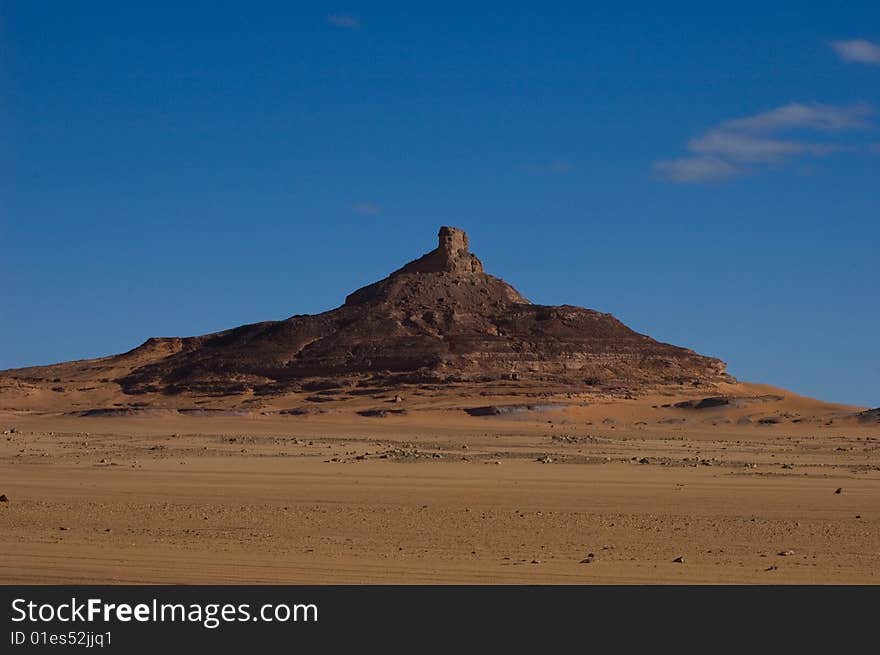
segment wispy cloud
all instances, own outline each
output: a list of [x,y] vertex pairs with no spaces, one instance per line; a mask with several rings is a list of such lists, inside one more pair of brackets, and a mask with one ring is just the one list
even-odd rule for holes
[[841,40],[829,42],[829,45],[842,60],[849,62],[864,63],[869,64],[880,65],[880,44],[861,39],[853,40]]
[[373,202],[365,201],[353,203],[351,209],[356,213],[366,215],[376,215],[381,213],[381,208]]
[[766,132],[779,130],[808,129],[824,131],[836,131],[868,127],[868,119],[871,114],[871,107],[864,103],[848,106],[838,106],[815,104],[790,103],[790,104],[751,116],[732,120],[722,124],[721,127],[728,130],[736,130],[752,132]]
[[361,25],[359,18],[347,13],[337,13],[329,15],[327,19],[329,23],[337,27],[349,29],[359,29]]
[[748,162],[763,162],[777,160],[782,157],[800,152],[805,145],[794,141],[786,141],[756,137],[726,132],[722,130],[713,130],[701,137],[691,140],[688,144],[687,149],[692,152],[704,155],[723,156],[737,161]]
[[683,157],[675,159],[655,162],[653,167],[655,172],[659,177],[671,181],[685,183],[699,183],[728,178],[743,173],[737,167],[723,160],[713,157]]
[[839,142],[817,141],[817,131],[827,134],[870,127],[871,108],[864,104],[848,106],[791,103],[768,111],[723,122],[687,142],[686,149],[690,154],[676,159],[657,161],[653,166],[655,174],[669,181],[687,183],[698,183],[728,178],[754,170],[755,166],[784,163],[800,156],[823,156],[845,149]]
[[792,140],[784,140],[740,134],[719,129],[710,131],[701,137],[691,140],[686,148],[691,152],[703,155],[712,155],[739,162],[775,162],[790,156],[803,154],[822,155],[828,154],[838,149],[832,144],[823,144]]

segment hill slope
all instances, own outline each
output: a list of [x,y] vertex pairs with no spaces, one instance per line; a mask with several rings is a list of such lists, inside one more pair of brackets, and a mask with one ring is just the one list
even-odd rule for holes
[[341,307],[318,315],[296,315],[285,320],[256,323],[213,334],[187,338],[153,338],[125,355],[3,372],[6,384],[57,381],[83,383],[115,383],[126,395],[159,394],[168,395],[187,394],[219,396],[248,393],[263,396],[296,391],[360,385],[479,383],[498,381],[563,385],[576,388],[612,386],[632,388],[672,384],[699,387],[729,381],[723,362],[680,347],[662,343],[634,331],[609,314],[572,306],[544,306],[531,303],[505,281],[485,273],[479,259],[469,252],[467,236],[458,228],[442,227],[437,248],[380,281],[351,293]]

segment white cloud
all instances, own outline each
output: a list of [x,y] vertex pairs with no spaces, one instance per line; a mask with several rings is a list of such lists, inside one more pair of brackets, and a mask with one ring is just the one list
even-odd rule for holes
[[[687,142],[686,146],[689,156],[655,162],[654,171],[662,178],[676,182],[694,183],[727,178],[752,170],[742,167],[784,163],[800,156],[821,156],[846,149],[841,143],[819,142],[802,133],[819,132],[832,133],[872,127],[869,118],[872,112],[868,105],[837,106],[816,104],[791,103],[762,113],[726,121]],[[778,133],[798,132],[799,138],[779,138]]]
[[761,113],[728,121],[720,126],[724,129],[751,132],[766,132],[779,130],[808,129],[827,131],[837,131],[867,127],[871,109],[867,104],[862,103],[849,106],[838,106],[815,104],[792,103]]
[[772,162],[796,155],[807,154],[819,156],[830,154],[840,149],[838,145],[795,140],[783,140],[738,133],[721,129],[716,129],[688,142],[687,149],[691,152],[703,155],[712,155],[740,162]]
[[687,146],[688,150],[697,154],[723,157],[742,162],[767,162],[776,161],[784,157],[803,152],[808,146],[802,143],[795,141],[771,139],[727,132],[722,130],[712,130],[701,137],[691,140]]
[[327,19],[329,23],[337,27],[349,29],[360,29],[360,20],[356,17],[347,13],[330,14]]
[[362,201],[353,204],[351,208],[356,213],[367,215],[376,215],[381,213],[381,208],[377,205],[368,201]]
[[857,39],[853,40],[846,40],[832,41],[828,44],[843,61],[880,65],[880,45],[863,39]]
[[666,180],[684,183],[699,183],[733,177],[741,172],[737,167],[723,160],[713,157],[683,157],[677,159],[658,161],[654,163],[653,167],[656,175]]

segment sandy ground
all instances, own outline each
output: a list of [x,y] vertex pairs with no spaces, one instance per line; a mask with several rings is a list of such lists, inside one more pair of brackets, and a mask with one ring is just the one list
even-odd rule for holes
[[790,397],[704,411],[662,408],[658,398],[586,404],[503,416],[476,417],[450,406],[464,401],[424,399],[403,416],[365,417],[346,405],[315,415],[123,416],[86,418],[57,412],[0,411],[0,478],[0,550],[0,583],[880,583],[880,428],[844,421],[742,422],[742,416],[810,416],[813,401]]

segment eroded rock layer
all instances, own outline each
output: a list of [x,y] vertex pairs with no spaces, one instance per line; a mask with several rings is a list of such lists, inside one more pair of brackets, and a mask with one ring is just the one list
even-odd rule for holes
[[[568,384],[577,387],[618,384],[633,387],[669,384],[713,384],[727,379],[724,363],[691,350],[659,342],[631,330],[610,314],[573,306],[544,306],[531,303],[505,281],[484,273],[480,260],[469,251],[467,235],[457,228],[442,227],[437,248],[380,281],[351,293],[341,307],[318,315],[297,315],[285,320],[252,324],[218,333],[188,338],[152,339],[129,353],[94,361],[96,368],[122,371],[115,379],[126,393],[271,394],[288,391],[374,384],[479,382],[513,380]],[[28,370],[39,378],[52,374],[53,366]]]

